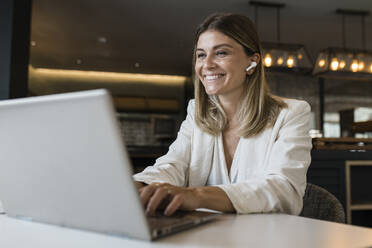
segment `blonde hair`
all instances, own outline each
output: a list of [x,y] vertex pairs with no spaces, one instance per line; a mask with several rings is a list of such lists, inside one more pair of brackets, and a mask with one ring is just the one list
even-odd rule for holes
[[[247,77],[244,86],[244,95],[238,108],[236,115],[239,124],[238,135],[245,138],[259,134],[266,128],[274,124],[281,109],[287,106],[280,98],[272,95],[267,84],[265,76],[264,67],[261,60],[251,76]],[[216,30],[228,36],[236,41],[243,46],[245,52],[249,57],[255,53],[261,54],[262,48],[254,25],[248,17],[241,15],[240,14],[214,14],[206,18],[203,23],[199,26],[196,33],[193,60],[193,66],[195,65],[196,57],[195,55],[197,43],[200,35],[207,30]],[[195,70],[193,70],[194,74],[195,102],[195,120],[197,125],[204,131],[213,135],[217,135],[227,127],[227,117],[216,95],[207,95],[201,82],[195,74]]]

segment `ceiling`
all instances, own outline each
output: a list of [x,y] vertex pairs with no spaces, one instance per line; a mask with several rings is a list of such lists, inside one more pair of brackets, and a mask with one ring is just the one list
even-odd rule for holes
[[[87,70],[139,73],[181,75],[191,75],[191,63],[194,29],[208,15],[215,12],[234,12],[244,14],[254,19],[254,7],[248,4],[250,0],[87,0],[33,0],[31,47],[31,58],[30,62],[34,67]],[[286,3],[286,7],[281,12],[281,41],[289,43],[300,43],[305,45],[314,60],[319,50],[330,46],[341,46],[341,17],[335,14],[336,8],[366,10],[372,12],[372,0],[284,0],[280,1],[270,0],[270,2]],[[276,41],[276,13],[274,9],[268,8],[259,8],[258,15],[258,31],[262,41]],[[361,48],[361,18],[356,16],[346,17],[346,47]],[[366,27],[366,48],[372,51],[372,14],[365,19]]]

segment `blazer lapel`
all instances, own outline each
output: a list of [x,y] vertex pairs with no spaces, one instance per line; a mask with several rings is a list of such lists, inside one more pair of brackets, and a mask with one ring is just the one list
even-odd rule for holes
[[210,171],[212,165],[212,161],[214,149],[214,145],[215,137],[211,135],[201,131],[197,126],[194,130],[192,144],[192,148],[190,164],[189,171],[189,182],[188,186],[203,186],[206,184]]

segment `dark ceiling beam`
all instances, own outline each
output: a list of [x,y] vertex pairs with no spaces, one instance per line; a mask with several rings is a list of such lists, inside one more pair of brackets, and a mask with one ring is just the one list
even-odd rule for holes
[[27,96],[28,86],[28,71],[30,48],[30,36],[32,0],[1,0],[0,3],[0,82],[0,100],[3,99],[15,98]]
[[249,4],[255,6],[261,7],[276,8],[284,8],[285,6],[285,4],[284,3],[270,2],[254,1],[250,1]]
[[367,16],[371,13],[368,11],[360,10],[344,9],[336,9],[336,13],[338,14],[347,15],[364,16]]

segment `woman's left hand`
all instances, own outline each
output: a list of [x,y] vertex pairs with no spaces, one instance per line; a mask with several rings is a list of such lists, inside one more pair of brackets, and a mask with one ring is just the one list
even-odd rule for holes
[[199,200],[197,196],[195,188],[178,187],[167,183],[153,183],[139,189],[140,197],[146,209],[146,215],[150,216],[165,202],[166,206],[165,209],[164,214],[168,216],[172,215],[177,209],[185,210],[189,211],[194,210],[199,207]]

